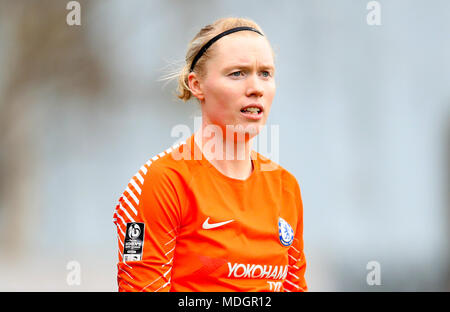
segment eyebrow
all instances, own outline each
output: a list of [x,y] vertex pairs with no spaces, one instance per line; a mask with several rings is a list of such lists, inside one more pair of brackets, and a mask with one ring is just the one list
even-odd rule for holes
[[[223,71],[227,71],[233,69],[250,69],[254,67],[243,63],[236,63],[226,66]],[[257,67],[260,69],[269,69],[273,71],[275,70],[275,67],[273,65],[263,64]]]

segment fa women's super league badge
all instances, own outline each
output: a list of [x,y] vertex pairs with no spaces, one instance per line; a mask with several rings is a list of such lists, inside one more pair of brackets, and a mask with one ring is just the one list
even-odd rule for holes
[[279,237],[281,244],[285,246],[289,246],[292,244],[294,237],[294,233],[292,227],[285,220],[280,217],[279,220],[278,224],[279,230]]
[[123,257],[124,262],[131,261],[138,261],[142,260],[143,249],[144,235],[145,223],[132,222],[127,224],[126,233],[124,244],[124,248]]

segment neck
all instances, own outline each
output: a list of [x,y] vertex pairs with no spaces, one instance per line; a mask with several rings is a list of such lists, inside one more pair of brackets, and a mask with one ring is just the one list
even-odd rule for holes
[[226,176],[236,179],[243,180],[247,179],[251,175],[253,168],[251,157],[252,139],[247,139],[247,138],[240,140],[233,134],[228,136],[221,131],[215,131],[212,135],[210,128],[217,129],[206,124],[202,124],[202,127],[194,135],[195,142],[202,152],[204,157],[220,172]]

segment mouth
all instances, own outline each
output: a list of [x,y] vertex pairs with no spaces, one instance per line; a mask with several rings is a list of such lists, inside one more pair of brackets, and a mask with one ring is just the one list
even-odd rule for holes
[[246,118],[254,120],[258,120],[262,118],[264,110],[262,105],[256,104],[251,104],[244,107],[240,109],[241,114],[245,116]]

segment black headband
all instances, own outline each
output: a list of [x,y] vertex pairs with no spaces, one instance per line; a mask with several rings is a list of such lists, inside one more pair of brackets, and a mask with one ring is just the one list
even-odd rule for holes
[[248,27],[244,26],[242,27],[238,27],[227,30],[217,35],[208,41],[200,50],[196,55],[192,63],[190,68],[190,72],[192,72],[195,66],[195,65],[200,58],[211,45],[218,40],[223,37],[232,33],[245,30],[252,31],[256,32],[261,35],[264,36],[261,32],[256,29],[252,27]]

